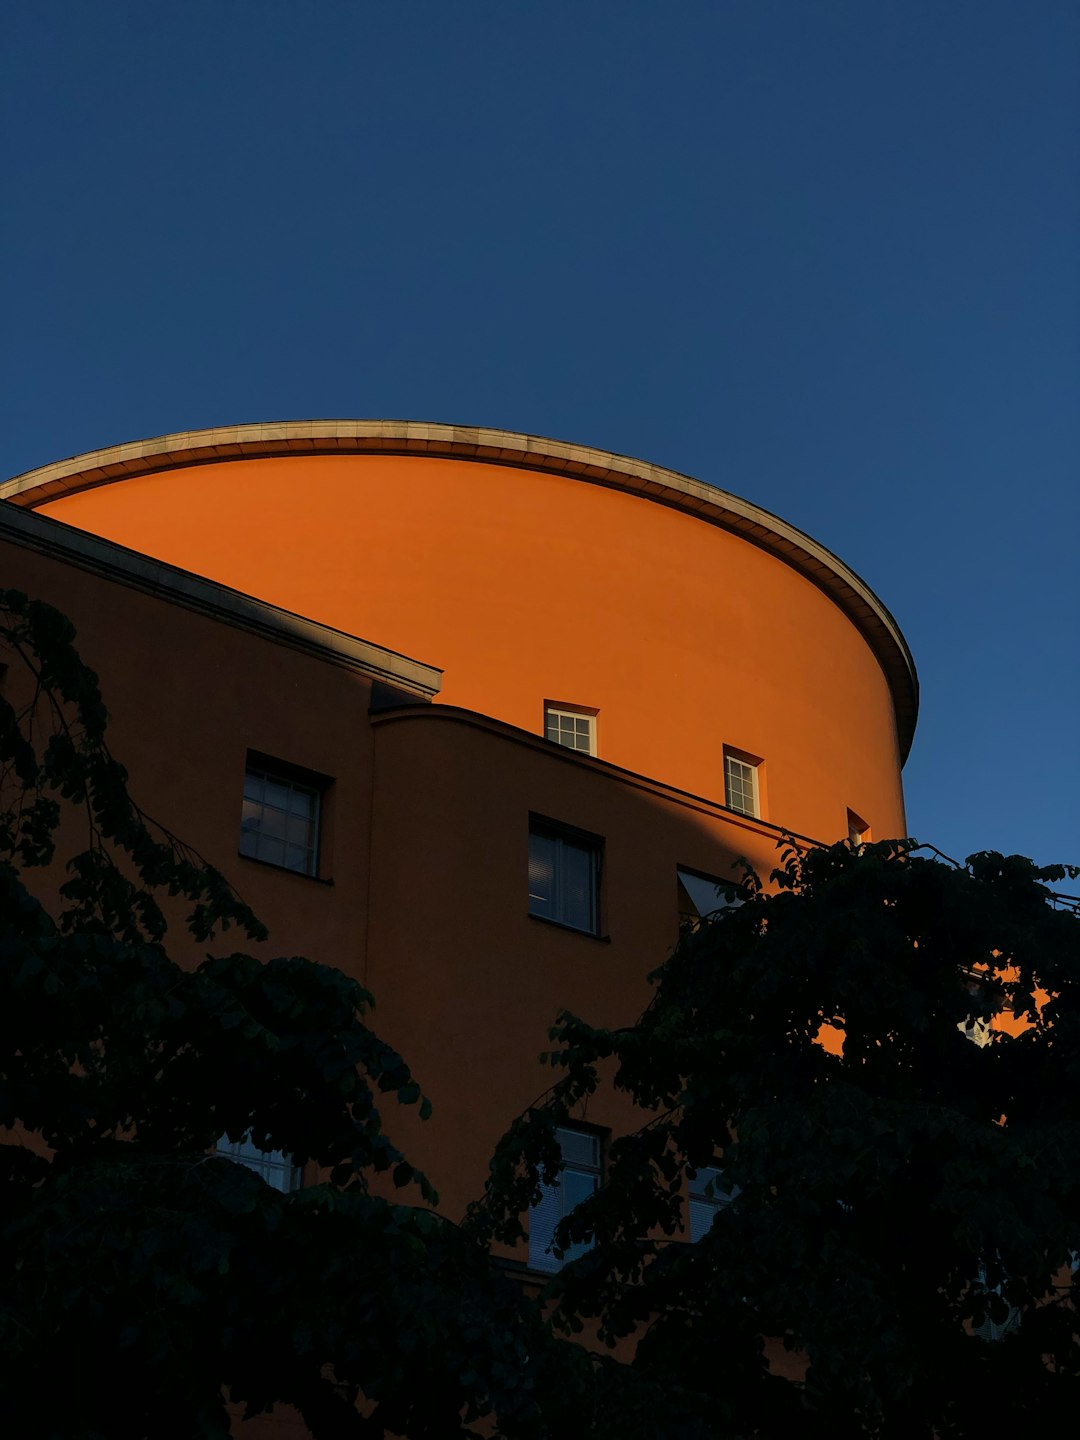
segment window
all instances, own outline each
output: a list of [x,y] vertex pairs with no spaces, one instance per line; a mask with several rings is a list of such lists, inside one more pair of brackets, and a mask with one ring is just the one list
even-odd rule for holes
[[286,1194],[298,1190],[302,1183],[302,1171],[282,1151],[266,1151],[256,1147],[248,1135],[242,1140],[234,1143],[224,1136],[218,1143],[215,1152],[254,1171],[271,1187]]
[[545,702],[545,735],[548,740],[565,747],[590,755],[596,755],[596,712]]
[[599,1134],[567,1127],[557,1129],[556,1134],[564,1167],[553,1184],[541,1186],[541,1198],[531,1209],[529,1217],[529,1264],[532,1269],[552,1274],[591,1247],[584,1243],[573,1244],[560,1259],[551,1250],[555,1228],[560,1221],[598,1188],[600,1181],[601,1140]]
[[853,847],[857,848],[869,842],[871,837],[869,824],[853,811],[848,808],[847,813],[847,837],[849,842]]
[[597,838],[531,817],[529,839],[529,914],[592,934],[599,932],[599,865],[602,842]]
[[744,757],[725,747],[724,754],[725,804],[732,809],[754,817],[760,816],[758,771],[760,762]]
[[316,875],[318,867],[318,840],[320,805],[319,777],[271,762],[249,758],[244,784],[240,845],[240,854],[307,875]]
[[691,871],[680,867],[677,871],[678,912],[681,924],[696,929],[701,921],[710,917],[726,907],[742,904],[742,899],[736,892],[741,888],[733,882],[722,880],[717,877]]
[[1005,1276],[993,1286],[988,1284],[987,1266],[980,1261],[974,1290],[989,1299],[984,1300],[986,1311],[983,1321],[979,1325],[972,1324],[972,1333],[985,1341],[996,1342],[1018,1329],[1021,1322],[1021,1311],[1014,1305],[1004,1299]]
[[728,1190],[721,1183],[721,1170],[713,1167],[702,1167],[689,1179],[688,1218],[691,1243],[696,1243],[710,1230],[719,1212],[735,1198],[738,1189]]

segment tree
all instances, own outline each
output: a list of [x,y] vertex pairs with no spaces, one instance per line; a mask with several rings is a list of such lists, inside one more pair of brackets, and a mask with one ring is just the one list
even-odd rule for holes
[[[106,716],[96,679],[76,655],[70,624],[52,608],[0,591],[0,637],[33,682],[21,706],[0,697],[0,1126],[0,1420],[68,1440],[224,1435],[232,1415],[294,1404],[317,1440],[396,1434],[415,1440],[493,1433],[515,1440],[706,1440],[710,1437],[963,1437],[999,1425],[1049,1428],[1072,1417],[1080,1359],[1069,1276],[1080,1245],[1080,919],[1048,887],[1078,872],[985,854],[957,867],[906,842],[787,851],[768,891],[754,876],[656,972],[654,999],[636,1025],[611,1032],[564,1013],[552,1032],[557,1081],[498,1146],[486,1195],[460,1228],[434,1212],[435,1192],[382,1130],[381,1102],[428,1108],[405,1062],[369,1028],[371,996],[339,971],[300,959],[223,955],[186,968],[168,957],[166,913],[185,904],[189,932],[202,944],[231,927],[254,941],[266,933],[220,874],[137,808],[106,742]],[[642,1107],[643,1127],[613,1142],[604,1186],[562,1224],[558,1243],[590,1242],[533,1303],[489,1258],[490,1241],[519,1241],[529,1206],[560,1165],[555,1130],[609,1082]],[[213,1150],[224,1134],[317,1166],[321,1182],[286,1196]],[[716,1221],[696,1244],[685,1243],[685,1198],[691,1177]],[[70,838],[75,814],[86,828],[55,902],[48,902],[58,837]],[[565,1338],[587,1327],[599,1337],[599,1354]],[[1007,1028],[979,1028],[1004,1013]]]
[[[33,682],[24,705],[0,699],[0,1123],[7,1131],[0,1149],[0,1414],[9,1429],[62,1437],[197,1437],[228,1433],[231,1403],[253,1416],[282,1401],[295,1405],[315,1437],[467,1435],[486,1416],[509,1438],[574,1432],[568,1417],[593,1382],[580,1349],[557,1341],[476,1240],[432,1211],[436,1192],[384,1134],[377,1099],[429,1109],[406,1064],[367,1025],[372,997],[339,971],[301,959],[224,955],[185,969],[167,955],[165,908],[186,901],[190,933],[202,943],[230,926],[257,940],[266,932],[218,873],[138,810],[106,741],[106,715],[96,678],[78,658],[70,624],[50,606],[0,591],[0,638]],[[316,1164],[324,1181],[286,1196],[213,1150],[223,1135]],[[46,889],[59,828],[81,812],[86,844],[69,859],[55,915],[34,892]],[[371,1188],[377,1175],[414,1194],[413,1204],[394,1203]]]
[[[556,1241],[592,1246],[550,1280],[553,1323],[571,1333],[590,1323],[609,1344],[633,1345],[632,1372],[678,1395],[697,1418],[671,1434],[762,1437],[940,1437],[1045,1432],[1073,1420],[1080,1391],[1080,1336],[1069,1279],[1080,1248],[1080,918],[1050,887],[1079,872],[985,852],[958,866],[907,841],[803,850],[789,843],[768,890],[750,873],[738,900],[690,934],[654,976],[653,1002],[634,1026],[606,1031],[564,1012],[551,1032],[557,1082],[500,1142],[485,1197],[469,1222],[485,1239],[520,1240],[523,1215],[560,1164],[554,1133],[607,1082],[628,1093],[647,1115],[641,1129],[612,1142],[603,1186],[561,1222]],[[696,1174],[716,1218],[699,1243],[686,1244],[684,1198]]]

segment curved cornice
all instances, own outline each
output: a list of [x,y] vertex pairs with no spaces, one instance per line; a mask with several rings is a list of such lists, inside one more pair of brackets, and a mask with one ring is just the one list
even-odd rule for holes
[[912,656],[893,616],[864,581],[824,546],[769,512],[724,490],[661,467],[605,451],[497,429],[389,420],[329,420],[230,426],[183,432],[94,451],[32,470],[0,484],[0,497],[28,509],[76,492],[134,476],[218,461],[286,455],[380,453],[439,456],[538,470],[626,491],[692,514],[737,535],[782,560],[817,585],[850,617],[869,643],[888,679],[895,707],[901,761],[906,759],[914,733],[918,706],[918,680]]

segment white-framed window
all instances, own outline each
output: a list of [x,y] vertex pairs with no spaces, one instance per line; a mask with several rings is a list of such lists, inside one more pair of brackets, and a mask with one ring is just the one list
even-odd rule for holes
[[532,1269],[552,1274],[591,1247],[583,1243],[572,1245],[560,1259],[551,1250],[555,1228],[559,1222],[599,1187],[601,1175],[601,1138],[596,1132],[563,1126],[555,1132],[564,1165],[554,1184],[541,1186],[541,1197],[529,1212],[529,1265]]
[[729,808],[754,817],[760,816],[759,774],[759,763],[741,756],[725,747],[723,754],[724,760],[725,803]]
[[695,1243],[708,1233],[721,1210],[735,1198],[738,1189],[727,1189],[722,1182],[722,1171],[715,1167],[702,1167],[690,1176],[688,1183],[688,1225],[691,1243]]
[[722,880],[717,877],[677,867],[677,898],[680,923],[695,929],[704,920],[723,909],[742,904],[744,899],[738,892],[740,888],[734,882]]
[[870,828],[866,821],[864,820],[852,810],[847,809],[847,839],[853,847],[858,848],[870,841],[871,837]]
[[239,850],[242,855],[308,875],[317,875],[321,789],[317,777],[261,758],[249,757],[245,773]]
[[602,843],[600,839],[530,815],[529,842],[529,914],[592,934],[599,933],[599,880]]
[[545,737],[552,742],[588,755],[595,756],[597,752],[596,741],[596,712],[545,702],[544,712],[545,726]]
[[291,1193],[302,1187],[302,1170],[284,1152],[260,1150],[247,1135],[239,1142],[230,1141],[227,1136],[220,1139],[215,1152],[258,1173],[269,1186],[283,1193]]

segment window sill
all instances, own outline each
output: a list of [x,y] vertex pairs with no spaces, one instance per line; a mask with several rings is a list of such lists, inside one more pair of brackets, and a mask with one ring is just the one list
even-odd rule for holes
[[327,886],[333,886],[335,881],[330,877],[325,877],[310,874],[254,856],[246,854],[238,850],[238,857],[245,861],[274,871],[279,874],[291,875],[301,880],[308,881]]
[[611,944],[611,939],[610,935],[590,931],[544,916],[537,915],[530,912],[528,918],[532,921],[592,940],[604,944]]

